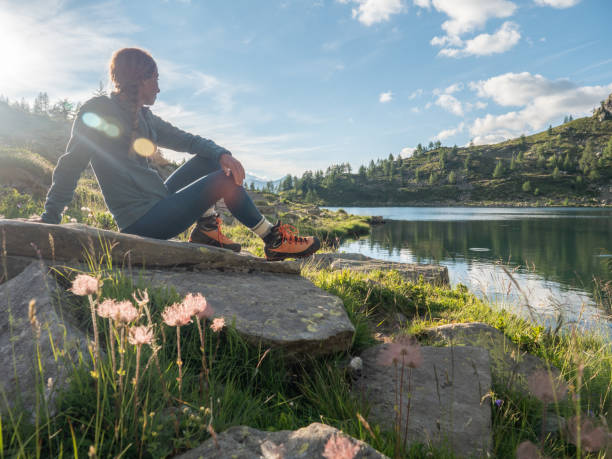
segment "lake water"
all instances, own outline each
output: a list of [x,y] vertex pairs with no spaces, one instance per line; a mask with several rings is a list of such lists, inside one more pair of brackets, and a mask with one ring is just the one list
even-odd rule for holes
[[369,208],[343,207],[349,213],[359,215],[381,215],[388,223],[372,227],[371,235],[362,239],[344,241],[339,251],[360,253],[374,258],[407,263],[438,263],[448,267],[451,284],[463,283],[479,296],[550,326],[555,326],[560,317],[565,325],[575,323],[583,326],[601,328],[608,333],[612,333],[612,323],[608,312],[596,307],[593,297],[594,277],[605,283],[612,280],[612,210],[589,208],[523,208],[399,207]]

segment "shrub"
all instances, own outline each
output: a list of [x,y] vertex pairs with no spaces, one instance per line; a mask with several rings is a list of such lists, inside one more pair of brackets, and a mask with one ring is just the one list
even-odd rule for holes
[[522,190],[525,192],[530,192],[531,190],[531,186],[530,181],[525,181],[522,186]]

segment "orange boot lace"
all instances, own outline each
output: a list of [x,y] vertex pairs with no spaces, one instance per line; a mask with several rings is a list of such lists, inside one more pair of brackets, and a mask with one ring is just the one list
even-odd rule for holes
[[302,243],[306,242],[306,238],[297,235],[298,231],[295,227],[289,224],[281,224],[278,229],[279,232],[282,238],[282,242],[287,241],[289,244],[294,243]]

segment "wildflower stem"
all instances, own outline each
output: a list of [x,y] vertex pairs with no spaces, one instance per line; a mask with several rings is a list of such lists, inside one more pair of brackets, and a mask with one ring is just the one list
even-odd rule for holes
[[91,294],[88,297],[92,319],[92,323],[94,339],[94,371],[98,374],[99,361],[100,359],[99,342],[97,324],[95,307],[95,303]]
[[138,343],[136,351],[136,367],[134,387],[134,425],[137,425],[137,410],[139,402],[138,389],[140,366],[141,349],[142,345]]
[[409,419],[411,403],[412,394],[411,389],[412,391],[412,369],[410,366],[408,369],[408,400],[406,406],[406,418],[403,443],[403,447],[404,451],[406,447],[408,433],[409,423]]
[[115,382],[116,368],[115,344],[114,341],[115,339],[113,331],[113,325],[112,320],[109,320],[108,323],[109,333],[109,337],[111,352],[111,361],[113,378],[113,382]]
[[182,361],[181,357],[180,336],[180,326],[176,326],[177,336],[177,362],[179,374],[178,380],[179,394],[179,399],[182,403]]

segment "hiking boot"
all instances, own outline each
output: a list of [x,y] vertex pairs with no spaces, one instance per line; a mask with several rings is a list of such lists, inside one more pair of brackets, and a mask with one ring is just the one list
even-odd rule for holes
[[240,244],[233,241],[221,233],[221,229],[222,223],[220,218],[213,214],[212,216],[199,218],[189,237],[189,242],[213,246],[228,249],[236,252],[240,252],[241,248]]
[[320,242],[318,238],[310,236],[305,237],[297,235],[297,230],[293,226],[286,224],[282,225],[280,221],[272,227],[270,232],[264,239],[265,245],[264,249],[267,261],[279,261],[288,258],[302,258],[310,255],[317,251],[320,247]]

